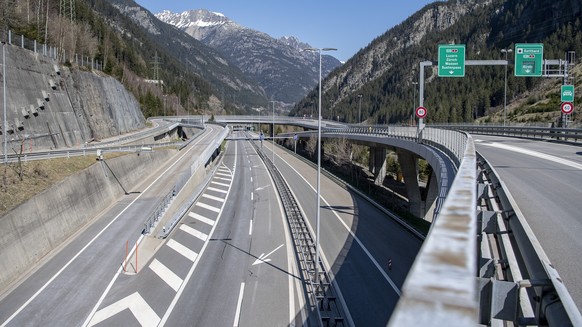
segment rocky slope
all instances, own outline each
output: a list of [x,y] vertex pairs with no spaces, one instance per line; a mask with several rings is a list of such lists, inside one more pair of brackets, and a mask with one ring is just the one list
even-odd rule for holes
[[[191,10],[181,13],[175,13],[168,11],[156,14],[159,19],[177,27],[203,43],[216,50],[236,66],[241,69],[244,74],[257,83],[264,89],[268,98],[282,103],[293,104],[302,98],[317,84],[319,73],[319,57],[317,53],[306,52],[301,50],[311,47],[293,37],[284,37],[280,39],[275,39],[265,33],[242,26],[231,20],[222,14],[203,10]],[[342,64],[332,56],[324,55],[322,59],[322,71],[324,76]]]

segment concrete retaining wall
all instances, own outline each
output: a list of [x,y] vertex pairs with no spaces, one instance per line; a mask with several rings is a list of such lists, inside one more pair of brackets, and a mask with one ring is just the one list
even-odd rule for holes
[[[97,163],[79,173],[68,178],[51,187],[35,197],[12,210],[0,218],[0,290],[4,289],[19,278],[46,255],[78,230],[118,198],[125,193],[110,171],[106,177],[101,163]],[[129,191],[158,168],[174,154],[177,150],[162,150],[149,153],[143,153],[139,156],[132,154],[107,160],[107,163],[125,188]]]

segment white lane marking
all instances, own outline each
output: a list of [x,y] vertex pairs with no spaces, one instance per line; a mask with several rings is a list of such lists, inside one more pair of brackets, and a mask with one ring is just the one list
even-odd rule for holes
[[154,258],[153,262],[149,266],[149,268],[165,282],[175,291],[177,291],[182,283],[184,281],[172,271],[164,265],[161,262]]
[[180,224],[180,229],[189,234],[203,241],[205,241],[208,239],[208,235],[195,229],[190,227],[190,226],[183,224],[181,226]]
[[231,178],[216,177],[213,179],[217,180],[221,180],[224,181],[231,182]]
[[224,202],[224,199],[219,197],[214,196],[206,194],[203,194],[202,197],[213,200],[220,202]]
[[504,144],[492,143],[482,143],[482,145],[492,147],[498,148],[514,152],[516,152],[535,157],[551,161],[557,163],[572,167],[577,169],[582,170],[582,164],[572,161],[555,156],[535,151],[521,148]]
[[228,174],[217,172],[216,175],[221,176],[228,177],[232,177],[230,176],[232,175]]
[[[158,327],[163,327],[169,318],[175,307],[185,288],[187,284],[191,278],[203,254],[209,243],[209,240],[207,240],[202,247],[200,251],[200,255],[197,256],[197,260],[194,262],[189,271],[180,288],[174,297],[170,305],[166,311]],[[213,227],[209,234],[209,235],[213,235],[214,232],[222,215],[222,211],[217,215],[216,223]],[[236,167],[238,142],[235,142],[235,157],[234,165]],[[235,172],[233,169],[233,178]],[[228,198],[229,194],[225,197]],[[229,192],[230,194],[230,187]]]
[[227,190],[218,189],[213,187],[208,187],[207,189],[211,191],[217,192],[225,194],[227,194]]
[[239,325],[240,316],[242,305],[243,296],[244,292],[245,284],[246,283],[242,282],[240,288],[235,315],[234,320],[233,327],[238,327]]
[[189,212],[189,216],[199,221],[209,225],[212,226],[214,225],[214,221],[198,214],[193,212]]
[[[295,299],[294,284],[297,294],[302,294],[296,298],[300,308],[305,308],[306,307],[304,295],[303,297],[303,285],[299,279],[293,277],[299,275],[298,268],[294,261],[295,255],[292,244],[291,235],[284,211],[283,205],[279,196],[275,197],[279,205],[280,215],[284,230],[285,230],[285,238],[287,246],[287,271],[293,272],[288,275],[288,287],[289,315],[288,317],[289,321],[288,325],[295,326],[295,322],[297,315],[295,307]],[[258,191],[274,185],[274,182],[271,175],[267,174],[271,184],[256,189]],[[261,161],[266,171],[267,168],[265,162]],[[258,155],[258,154],[252,146],[253,151]],[[299,311],[302,312],[302,309]]]
[[250,182],[253,183],[253,178],[251,175],[250,180]]
[[[3,327],[7,325],[12,320],[43,291],[75,260],[95,241],[126,211],[161,178],[171,169],[177,164],[179,163],[182,158],[189,154],[189,152],[195,147],[193,146],[188,150],[182,156],[171,165],[163,172],[149,185],[130,203],[114,218],[90,241],[54,275],[30,298],[15,312],[0,326]],[[94,314],[101,302],[98,302],[88,319]],[[195,145],[197,145],[209,135],[207,134],[198,141],[197,140]],[[121,270],[121,266],[118,270],[114,279],[116,279]],[[84,325],[86,325],[86,321]]]
[[197,201],[196,206],[204,208],[212,211],[218,213],[220,212],[220,208],[217,208]]
[[194,262],[196,259],[198,255],[197,253],[191,250],[185,246],[172,239],[171,239],[165,244],[183,256],[190,260]]
[[249,232],[249,236],[252,235],[253,225],[253,220],[250,220]]
[[120,300],[97,312],[94,316],[89,326],[93,326],[100,323],[124,310],[129,309],[133,315],[138,321],[141,326],[157,326],[160,321],[160,318],[141,296],[139,293],[136,292]]
[[254,192],[251,192],[250,197],[252,202],[254,198],[254,197],[253,193],[254,194]]
[[257,265],[257,264],[270,262],[272,260],[267,258],[269,256],[279,249],[285,245],[283,244],[281,244],[281,245],[272,251],[265,255],[263,252],[255,261],[252,265]]
[[[366,254],[373,264],[391,286],[397,295],[400,296],[402,291],[396,286],[392,280],[382,268],[380,264],[379,264],[368,250],[357,236],[353,233],[351,229],[341,218],[336,211],[332,211],[336,217],[348,232],[358,244]],[[292,166],[288,163],[283,160],[293,171],[295,171],[298,176],[302,178],[307,185],[316,193],[316,189]],[[320,197],[324,204],[330,207],[329,203],[320,193]],[[306,222],[310,227],[312,231],[313,229],[308,220]],[[285,178],[283,179],[287,182]]]
[[230,187],[230,184],[222,183],[214,181],[212,181],[211,184],[219,185],[221,186]]

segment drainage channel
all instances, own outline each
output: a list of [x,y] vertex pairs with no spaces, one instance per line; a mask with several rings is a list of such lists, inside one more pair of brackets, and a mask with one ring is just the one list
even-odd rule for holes
[[348,321],[329,274],[320,257],[318,264],[318,276],[314,276],[315,270],[316,244],[303,216],[297,202],[290,189],[280,173],[274,166],[268,156],[264,155],[255,142],[250,142],[254,147],[259,156],[265,163],[274,181],[282,202],[289,226],[291,231],[304,288],[309,307],[309,321],[310,325],[314,325],[334,327],[349,326]]

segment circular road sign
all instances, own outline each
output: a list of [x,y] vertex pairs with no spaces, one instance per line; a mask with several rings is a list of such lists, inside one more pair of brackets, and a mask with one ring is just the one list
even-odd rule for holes
[[422,119],[423,118],[427,115],[427,109],[424,107],[420,106],[416,108],[415,113],[417,117]]
[[570,114],[573,112],[574,108],[573,104],[570,102],[563,102],[561,105],[561,109],[562,113],[566,114]]

